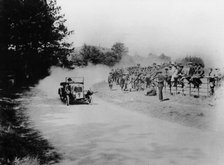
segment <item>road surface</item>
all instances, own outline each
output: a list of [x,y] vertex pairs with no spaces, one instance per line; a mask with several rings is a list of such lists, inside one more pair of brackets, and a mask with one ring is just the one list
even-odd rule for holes
[[28,108],[27,112],[33,125],[54,145],[63,156],[63,160],[58,164],[67,165],[127,165],[215,165],[220,165],[224,163],[223,159],[224,149],[224,136],[220,132],[212,131],[204,131],[197,129],[187,127],[146,116],[140,113],[127,110],[111,103],[106,102],[93,96],[93,105],[75,105],[67,106],[60,101],[58,97],[54,96],[50,96],[39,89],[33,88],[27,95],[22,98],[24,105]]

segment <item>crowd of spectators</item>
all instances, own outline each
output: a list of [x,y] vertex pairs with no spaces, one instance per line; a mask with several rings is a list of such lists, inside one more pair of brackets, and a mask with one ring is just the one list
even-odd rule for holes
[[202,78],[206,78],[210,88],[210,94],[213,95],[214,93],[214,88],[219,80],[221,80],[224,75],[220,68],[210,68],[209,70],[204,68],[205,67],[201,64],[189,62],[184,65],[180,63],[164,63],[159,65],[153,62],[153,65],[146,67],[141,67],[140,65],[123,68],[112,69],[108,78],[109,87],[112,89],[115,84],[120,86],[121,90],[126,91],[139,91],[144,90],[148,88],[153,88],[158,85],[158,73],[162,73],[164,79],[164,83],[170,88],[170,93],[172,87],[179,87],[183,88],[187,84],[192,85],[192,88],[199,88],[202,84]]

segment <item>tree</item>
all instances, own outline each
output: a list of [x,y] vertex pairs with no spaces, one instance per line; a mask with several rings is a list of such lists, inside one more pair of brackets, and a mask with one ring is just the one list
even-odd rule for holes
[[186,57],[182,59],[181,58],[181,63],[185,64],[189,62],[195,63],[196,64],[200,64],[204,67],[205,66],[204,63],[203,59],[199,57],[193,56],[188,56]]
[[57,65],[60,61],[61,62],[65,63],[68,54],[73,52],[72,43],[68,43],[63,40],[73,32],[71,30],[70,32],[64,24],[66,20],[60,12],[61,8],[56,5],[56,0],[49,0],[47,4],[45,0],[4,0],[4,7],[2,12],[3,16],[7,18],[6,24],[4,25],[7,30],[6,35],[7,41],[7,52],[4,57],[2,55],[1,60],[4,60],[7,65],[8,69],[12,69],[18,77],[23,78],[37,79],[44,76],[48,73],[48,69],[53,65]]
[[125,47],[124,43],[123,43],[118,42],[114,44],[111,49],[113,53],[114,52],[115,53],[117,61],[118,62],[123,58],[121,57],[127,55],[128,51],[129,50]]
[[163,52],[159,57],[161,59],[167,61],[171,61],[171,59],[168,55],[167,57]]
[[[114,66],[116,63],[120,62],[123,56],[127,54],[127,49],[124,45],[123,43],[117,43],[113,45],[111,49],[104,48],[100,47],[92,46],[84,44],[79,53],[75,55],[83,60],[84,65],[88,65],[89,62],[93,64],[102,64],[110,66]],[[73,58],[76,59],[78,58]],[[77,60],[76,61],[77,63]]]
[[105,58],[103,53],[96,47],[95,46],[91,46],[84,44],[84,45],[81,50],[80,53],[83,58],[84,64],[87,65],[88,63],[89,62],[93,64],[102,64],[104,60],[104,58]]
[[104,64],[110,66],[114,66],[118,61],[117,62],[117,57],[115,53],[113,52],[106,52],[105,55]]

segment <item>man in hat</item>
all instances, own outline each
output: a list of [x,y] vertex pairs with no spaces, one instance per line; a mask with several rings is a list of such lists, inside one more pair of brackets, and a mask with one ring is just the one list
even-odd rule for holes
[[162,76],[162,71],[158,71],[157,74],[156,78],[157,76],[157,83],[159,96],[159,100],[162,101],[163,101],[163,90],[162,92],[164,85],[164,81],[165,79],[163,75]]
[[172,87],[171,81],[171,77],[172,77],[170,72],[172,67],[171,66],[169,67],[165,67],[164,81],[168,84],[170,92],[171,94],[171,85]]
[[188,62],[187,66],[189,67],[189,68],[186,75],[185,74],[185,78],[189,83],[190,84],[191,83],[191,79],[195,72],[194,67],[192,62]]
[[190,77],[191,75],[192,77],[195,72],[195,64],[191,63],[189,63],[190,68],[189,73]]
[[195,64],[196,68],[195,66],[194,74],[192,75],[190,81],[191,79],[191,82],[194,86],[194,88],[199,88],[199,87],[202,83],[203,82],[199,79],[203,78],[204,74],[204,70],[203,69],[200,65],[201,64]]
[[147,74],[145,79],[146,83],[146,88],[149,88],[151,83],[150,75],[148,74]]
[[211,67],[208,75],[209,84],[210,88],[210,95],[214,95],[215,82],[215,78],[216,76],[212,68]]
[[172,72],[171,82],[175,88],[177,86],[178,72],[178,70],[177,65],[173,65]]
[[184,69],[183,71],[184,66],[181,64],[179,64],[178,67],[178,75],[177,80],[179,84],[180,84],[182,89],[183,89],[184,85],[184,77],[185,79],[184,74]]
[[113,81],[112,72],[110,72],[108,78],[108,84],[110,89],[114,88],[113,87]]

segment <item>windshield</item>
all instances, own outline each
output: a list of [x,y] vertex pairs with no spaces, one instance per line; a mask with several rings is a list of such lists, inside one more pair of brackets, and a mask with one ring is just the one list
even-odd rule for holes
[[73,86],[72,85],[71,90],[77,93],[78,92],[83,92],[83,87],[79,86]]

